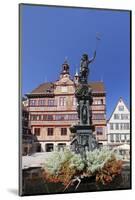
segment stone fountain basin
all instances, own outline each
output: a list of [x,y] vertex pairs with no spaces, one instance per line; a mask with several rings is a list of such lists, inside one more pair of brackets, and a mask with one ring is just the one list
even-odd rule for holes
[[80,184],[78,188],[75,191],[76,183],[73,185],[72,185],[64,192],[64,191],[65,185],[64,187],[62,183],[54,183],[45,181],[42,176],[42,168],[40,167],[32,167],[23,170],[23,195],[51,194],[64,193],[85,192],[100,191],[114,190],[125,189],[131,189],[131,185],[130,168],[129,162],[128,162],[123,165],[123,169],[121,175],[117,176],[110,184],[106,185],[101,184],[97,184],[95,180],[95,177],[85,178],[82,179]]

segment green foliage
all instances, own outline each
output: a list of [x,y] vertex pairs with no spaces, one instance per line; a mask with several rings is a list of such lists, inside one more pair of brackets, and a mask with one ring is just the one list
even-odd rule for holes
[[82,159],[80,154],[76,154],[74,153],[70,161],[70,163],[69,167],[72,168],[77,169],[75,170],[82,171],[84,169],[85,165],[83,160]]
[[101,148],[103,149],[95,149],[94,151],[88,152],[86,154],[87,171],[90,174],[92,174],[99,170],[103,168],[106,162],[112,158],[112,156],[115,156],[113,151],[111,151],[106,148]]
[[60,173],[59,172],[62,166],[65,162],[68,162],[69,166],[69,168],[73,169],[73,168],[79,171],[84,169],[84,164],[80,155],[78,154],[76,154],[70,150],[66,149],[63,151],[56,151],[52,153],[48,159],[46,159],[46,162],[44,167],[46,171],[47,170],[50,174],[56,175]]
[[73,152],[70,150],[66,149],[63,151],[58,151],[52,152],[52,153],[48,159],[47,159],[45,164],[44,167],[45,171],[44,173],[44,177],[47,181],[52,182],[56,182],[54,183],[61,182],[65,185],[66,185],[71,181],[74,176],[80,174],[82,170],[83,170],[85,165],[84,164],[80,155]]
[[50,174],[55,175],[57,175],[60,169],[62,164],[66,161],[70,159],[72,156],[72,152],[67,150],[63,150],[65,151],[56,151],[52,152],[50,156],[48,156],[50,157],[46,159],[45,166],[44,165],[45,170],[47,170]]
[[44,176],[46,180],[53,182],[61,182],[65,185],[69,183],[74,177],[79,177],[80,175],[84,175],[89,177],[92,176],[96,176],[96,180],[97,182],[108,183],[113,180],[113,178],[119,174],[120,174],[122,167],[122,163],[115,153],[111,151],[106,148],[101,148],[103,149],[95,149],[94,151],[86,152],[86,156],[83,160],[80,154],[76,154],[70,150],[66,149],[62,151],[55,151],[51,153],[49,158],[47,159],[46,160],[44,167],[45,171]]

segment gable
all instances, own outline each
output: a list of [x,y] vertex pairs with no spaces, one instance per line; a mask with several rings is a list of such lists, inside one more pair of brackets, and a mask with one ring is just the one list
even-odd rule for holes
[[107,121],[110,122],[114,121],[114,115],[117,114],[130,114],[130,113],[127,107],[122,98],[121,97],[117,103],[116,107],[114,109],[114,111],[113,111],[111,116],[109,120]]

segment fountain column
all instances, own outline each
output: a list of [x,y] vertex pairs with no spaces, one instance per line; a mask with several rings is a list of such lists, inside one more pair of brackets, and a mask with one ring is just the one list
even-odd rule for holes
[[70,128],[71,131],[74,135],[74,137],[71,143],[72,148],[73,148],[76,153],[80,153],[83,157],[85,154],[86,150],[91,151],[96,147],[96,141],[93,135],[94,127],[92,124],[92,115],[91,111],[92,99],[92,89],[88,84],[88,78],[89,70],[88,66],[90,62],[91,63],[93,59],[91,60],[88,59],[88,55],[86,54],[85,53],[82,57],[81,62],[79,77],[79,83],[76,88],[75,94],[77,101],[77,106],[78,120],[79,118],[78,124]]

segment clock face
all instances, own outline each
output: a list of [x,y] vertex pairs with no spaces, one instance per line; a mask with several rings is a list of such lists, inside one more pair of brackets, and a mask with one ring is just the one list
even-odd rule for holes
[[61,88],[61,92],[67,92],[67,87],[66,86],[62,86]]

